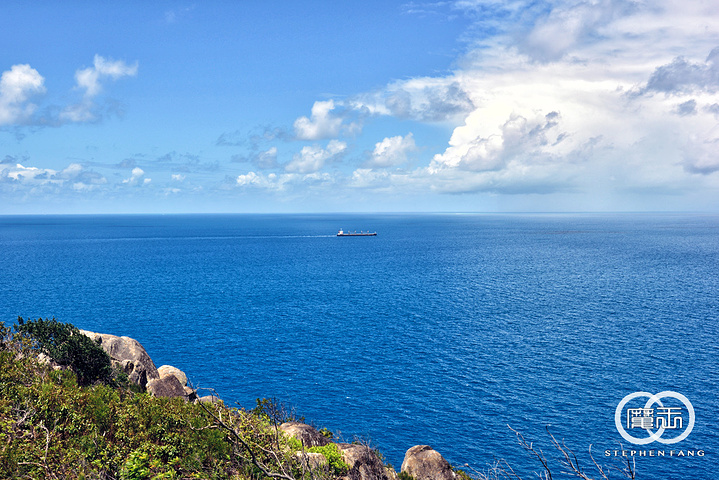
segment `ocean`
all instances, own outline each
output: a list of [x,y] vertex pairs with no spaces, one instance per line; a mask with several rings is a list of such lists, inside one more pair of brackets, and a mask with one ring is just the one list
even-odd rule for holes
[[[518,445],[514,428],[553,462],[559,461],[549,433],[576,452],[583,468],[594,475],[588,448],[600,464],[620,465],[622,451],[636,462],[637,479],[716,478],[719,448],[719,216],[704,214],[329,214],[325,215],[202,215],[0,216],[0,320],[10,325],[18,317],[53,317],[91,331],[130,336],[141,342],[157,365],[170,364],[184,370],[195,387],[214,389],[227,403],[252,408],[257,398],[275,398],[318,427],[327,427],[347,441],[361,439],[377,447],[398,470],[407,448],[428,443],[456,466],[481,471],[504,458],[526,479],[543,470],[538,462]],[[335,237],[338,229],[378,231],[377,237]],[[645,430],[639,422],[658,422],[663,415],[664,429]],[[638,397],[618,405],[633,392],[680,394]],[[656,431],[654,442],[641,445],[626,440],[647,438]]]

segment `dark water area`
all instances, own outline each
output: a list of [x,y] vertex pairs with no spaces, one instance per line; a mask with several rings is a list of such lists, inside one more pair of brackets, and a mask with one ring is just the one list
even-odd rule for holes
[[[518,446],[511,425],[551,457],[555,456],[546,428],[588,461],[588,446],[600,463],[610,463],[620,443],[635,453],[639,479],[715,478],[719,440],[716,430],[719,407],[719,216],[694,214],[335,215],[0,216],[0,320],[10,324],[18,317],[53,317],[89,330],[139,339],[157,365],[171,364],[186,372],[194,386],[214,388],[226,402],[252,407],[258,397],[273,397],[294,407],[306,420],[339,432],[346,439],[369,438],[398,469],[408,447],[428,443],[458,467],[467,463],[481,472],[497,459],[505,458],[528,479],[541,467]],[[679,442],[634,445],[623,439],[615,425],[616,406],[631,392],[657,392],[678,391],[693,405],[695,420],[689,436]],[[662,440],[675,438],[689,423],[687,406],[677,399],[663,398],[663,405],[683,414],[683,428],[665,430]],[[338,229],[378,231],[377,237],[335,237]],[[628,413],[620,412],[627,434],[647,438],[646,429],[627,427]],[[626,405],[633,408],[645,407],[646,397]]]

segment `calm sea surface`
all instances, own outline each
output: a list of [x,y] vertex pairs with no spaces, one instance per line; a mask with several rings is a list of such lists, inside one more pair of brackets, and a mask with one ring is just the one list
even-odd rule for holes
[[[411,445],[430,444],[454,464],[484,470],[496,459],[505,458],[529,479],[540,466],[519,447],[509,425],[554,457],[546,427],[587,461],[589,444],[600,463],[610,462],[621,441],[628,450],[665,451],[665,457],[637,457],[638,479],[717,478],[719,446],[719,216],[686,214],[614,215],[364,215],[0,216],[0,319],[9,325],[18,317],[53,317],[85,329],[139,339],[158,366],[169,363],[185,371],[195,386],[214,388],[226,402],[252,407],[257,397],[274,397],[294,407],[298,414],[351,440],[356,436],[370,439],[397,468]],[[693,405],[696,420],[688,438],[675,444],[630,445],[615,428],[615,408],[626,395],[636,392],[681,392]],[[378,237],[337,238],[337,229],[376,230]],[[687,427],[689,409],[676,399],[664,398],[665,407],[676,407]],[[705,451],[704,457],[675,456],[690,451]],[[635,437],[647,436],[645,429],[626,429]],[[663,438],[671,438],[682,430],[667,431]]]

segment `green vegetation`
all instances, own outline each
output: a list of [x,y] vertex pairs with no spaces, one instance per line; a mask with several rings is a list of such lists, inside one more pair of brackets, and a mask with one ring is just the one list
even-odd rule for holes
[[346,474],[349,469],[349,465],[342,460],[342,455],[338,448],[337,444],[331,443],[324,446],[319,446],[311,447],[306,450],[310,453],[320,453],[327,459],[330,470],[333,475],[338,477]]
[[122,373],[113,370],[109,356],[100,346],[88,337],[84,335],[73,325],[59,322],[55,319],[41,319],[25,321],[22,317],[18,317],[16,328],[18,333],[23,334],[31,340],[31,346],[39,351],[54,361],[57,366],[69,368],[75,373],[79,384],[85,386],[99,382],[111,385],[128,381]]
[[415,478],[413,476],[406,472],[399,472],[398,475],[398,480],[415,480]]
[[[11,328],[0,322],[0,479],[54,479],[163,480],[167,479],[328,480],[346,476],[354,480],[360,478],[387,478],[384,474],[361,472],[356,463],[352,469],[344,462],[337,443],[304,449],[299,439],[287,436],[278,429],[279,423],[296,419],[284,406],[272,400],[258,399],[255,409],[229,408],[220,402],[190,403],[180,398],[156,398],[132,388],[112,370],[109,359],[102,349],[73,326],[52,320],[20,320]],[[460,480],[497,480],[501,478],[518,478],[508,463],[501,460],[486,472],[454,470]],[[588,478],[573,452],[548,432],[556,449],[562,454],[561,468],[577,477]],[[516,431],[520,444],[540,462],[545,478],[551,478],[549,462],[541,451]],[[626,478],[635,479],[634,464],[628,462],[617,470]],[[312,465],[305,453],[321,453],[328,462]],[[608,479],[607,470],[600,467],[592,458],[601,478]],[[398,480],[415,480],[405,472],[398,474]],[[376,451],[370,456],[381,465],[381,455]]]
[[[136,392],[114,380],[112,372],[92,341],[86,343],[75,327],[52,320],[20,322],[10,329],[0,322],[0,478],[67,478],[149,480],[189,478],[238,479],[283,478],[287,480],[320,479],[348,470],[335,444],[317,451],[326,456],[332,472],[310,471],[301,456],[301,446],[276,429],[279,410],[272,402],[260,400],[258,412],[226,407],[221,403],[192,403],[179,399],[158,398]],[[85,365],[81,360],[85,354],[92,358]]]

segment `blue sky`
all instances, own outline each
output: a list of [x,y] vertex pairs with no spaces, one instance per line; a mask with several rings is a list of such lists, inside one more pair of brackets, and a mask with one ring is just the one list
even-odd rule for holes
[[0,16],[0,214],[35,213],[502,211],[717,211],[719,191],[719,4],[701,1],[589,1],[459,0],[442,2],[209,1],[205,2],[2,2]]

